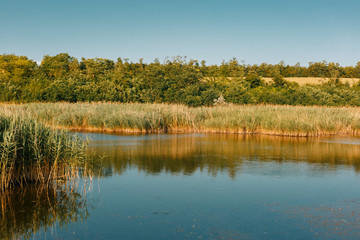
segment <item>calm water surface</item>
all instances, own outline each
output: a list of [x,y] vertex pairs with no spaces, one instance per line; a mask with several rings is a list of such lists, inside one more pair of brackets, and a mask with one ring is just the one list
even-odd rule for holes
[[329,138],[289,138],[257,136],[192,134],[166,135],[118,135],[87,133],[81,133],[80,136],[89,138],[91,150],[104,157],[101,169],[90,185],[86,184],[86,194],[80,189],[84,188],[81,182],[77,193],[64,190],[40,190],[35,186],[31,186],[27,191],[15,192],[7,198],[13,210],[6,214],[2,213],[6,218],[7,227],[2,229],[2,236],[9,237],[16,233],[26,234],[31,239],[356,239],[360,238],[360,138],[343,137]]

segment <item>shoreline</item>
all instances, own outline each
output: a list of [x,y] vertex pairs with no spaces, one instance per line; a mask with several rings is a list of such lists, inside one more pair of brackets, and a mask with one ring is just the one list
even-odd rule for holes
[[192,129],[186,130],[182,129],[162,130],[158,130],[154,131],[150,130],[130,129],[114,129],[104,128],[82,127],[72,127],[54,126],[50,127],[57,129],[68,130],[72,132],[98,133],[102,133],[109,134],[107,133],[118,134],[140,135],[157,134],[192,134],[196,133],[203,134],[231,134],[240,135],[255,136],[253,135],[262,136],[290,137],[310,138],[317,137],[333,137],[337,136],[342,137],[348,136],[355,137],[360,137],[360,132],[345,132],[323,133],[312,134],[302,133],[280,133],[268,131],[245,132],[230,130],[229,131],[225,130],[198,130]]

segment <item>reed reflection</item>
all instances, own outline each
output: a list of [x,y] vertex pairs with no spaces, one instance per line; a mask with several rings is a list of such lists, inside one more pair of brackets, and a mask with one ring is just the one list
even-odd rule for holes
[[[310,167],[315,168],[319,171],[331,171],[343,166],[353,168],[356,172],[360,172],[360,149],[358,144],[344,144],[341,139],[337,138],[335,144],[330,137],[329,141],[323,138],[305,138],[233,135],[211,134],[207,135],[187,134],[185,135],[153,135],[146,137],[135,136],[124,139],[120,136],[109,139],[95,140],[93,148],[97,153],[105,155],[101,175],[105,176],[113,174],[120,174],[130,167],[134,167],[149,174],[157,174],[163,172],[175,174],[191,174],[198,170],[207,171],[213,175],[226,171],[232,178],[241,171],[242,166],[251,162],[259,164],[271,162],[280,164],[287,163],[306,163]],[[355,140],[360,144],[360,140]]]
[[19,187],[13,188],[1,193],[0,198],[1,203],[0,222],[0,239],[30,239],[33,235],[36,239],[36,234],[41,230],[45,231],[56,223],[61,227],[65,227],[70,223],[85,220],[88,216],[88,211],[85,198],[73,187],[69,189],[65,187],[53,186],[47,186],[43,184],[29,184],[24,187]]

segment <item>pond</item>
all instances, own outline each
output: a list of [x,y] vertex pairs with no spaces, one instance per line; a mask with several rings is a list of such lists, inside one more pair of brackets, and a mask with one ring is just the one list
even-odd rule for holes
[[90,150],[103,157],[102,166],[97,168],[91,183],[80,181],[77,192],[70,192],[65,189],[40,190],[33,185],[28,191],[15,191],[8,196],[7,204],[12,206],[2,211],[3,223],[0,238],[10,238],[16,234],[33,239],[315,239],[360,239],[360,138],[350,137],[300,138],[214,134],[117,135],[96,133],[77,133],[90,141]]

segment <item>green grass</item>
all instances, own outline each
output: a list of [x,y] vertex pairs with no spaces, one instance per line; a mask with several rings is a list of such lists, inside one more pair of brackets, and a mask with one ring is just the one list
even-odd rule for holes
[[23,185],[34,182],[41,183],[50,183],[55,180],[67,180],[76,175],[80,167],[86,167],[86,142],[75,137],[70,133],[66,131],[53,129],[23,114],[17,113],[17,111],[3,111],[3,108],[0,112],[0,192],[10,188],[16,185]]
[[60,128],[79,130],[133,132],[210,132],[260,134],[291,136],[314,136],[343,134],[350,135],[358,135],[360,128],[360,109],[347,107],[340,108],[330,107],[279,106],[267,105],[232,105],[192,108],[181,105],[155,104],[143,104],[133,103],[129,104],[111,103],[33,103],[17,105],[0,105],[0,111],[6,114],[13,113],[42,122],[49,126]]

